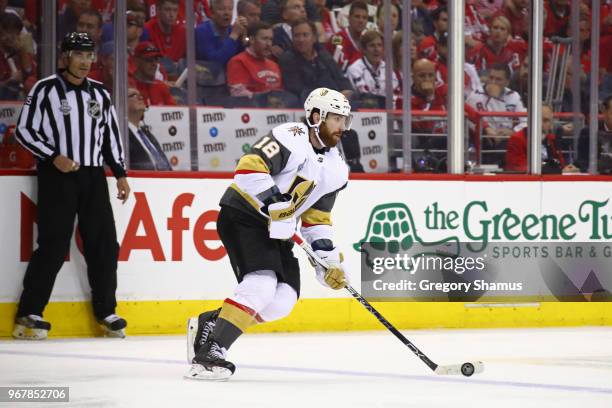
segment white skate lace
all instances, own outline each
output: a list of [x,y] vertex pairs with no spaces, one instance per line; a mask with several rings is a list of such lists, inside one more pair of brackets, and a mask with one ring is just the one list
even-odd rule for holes
[[210,321],[206,322],[202,331],[202,335],[201,335],[199,343],[201,347],[206,341],[207,341],[208,337],[213,330],[215,326],[215,322],[213,321]]
[[42,321],[42,317],[37,315],[31,314],[27,316],[32,320],[38,321]]
[[215,342],[213,341],[211,344],[208,354],[211,357],[218,359],[224,360],[226,356],[227,350],[224,348],[220,346]]

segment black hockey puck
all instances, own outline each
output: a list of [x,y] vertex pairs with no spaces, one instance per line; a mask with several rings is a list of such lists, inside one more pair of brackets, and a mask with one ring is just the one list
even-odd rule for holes
[[461,367],[461,372],[464,376],[469,377],[473,375],[475,371],[475,368],[473,364],[471,363],[463,363]]

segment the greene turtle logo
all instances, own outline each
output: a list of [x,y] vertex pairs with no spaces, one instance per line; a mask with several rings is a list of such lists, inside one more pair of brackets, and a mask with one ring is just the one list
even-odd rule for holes
[[361,247],[363,243],[370,243],[371,247],[377,250],[395,254],[401,251],[409,251],[415,244],[420,249],[423,247],[438,247],[434,252],[438,254],[442,252],[446,255],[459,255],[459,239],[455,236],[433,242],[425,242],[419,237],[410,209],[403,203],[386,203],[388,204],[377,205],[372,211],[369,218],[366,235],[363,239],[353,245],[355,250],[361,252]]

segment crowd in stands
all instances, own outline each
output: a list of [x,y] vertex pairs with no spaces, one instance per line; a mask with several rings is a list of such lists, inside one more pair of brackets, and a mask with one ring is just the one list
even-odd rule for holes
[[[392,0],[391,13],[393,61],[384,61],[384,9],[380,0],[194,0],[195,52],[197,63],[197,104],[216,106],[298,108],[312,89],[323,86],[336,89],[345,94],[356,108],[384,108],[386,97],[392,97],[395,108],[402,108],[402,87],[411,86],[412,96],[409,106],[414,110],[446,110],[447,104],[449,11],[447,0],[412,0],[411,10],[402,10],[401,1]],[[525,112],[527,92],[528,12],[529,0],[465,0],[465,101],[466,115],[473,131],[478,126],[487,140],[482,147],[501,152],[491,160],[503,166],[507,139],[527,126],[524,118],[478,118],[477,111]],[[186,12],[183,0],[127,0],[128,85],[139,92],[147,105],[170,105],[186,103],[186,82],[179,79],[186,69]],[[33,0],[0,1],[0,100],[22,100],[37,79],[37,43],[40,39],[40,3]],[[57,39],[74,30],[88,32],[98,45],[98,56],[90,77],[102,82],[112,91],[115,49],[113,22],[114,0],[58,0]],[[566,46],[557,45],[555,38],[570,36],[570,0],[545,0],[545,78],[556,74],[550,72],[552,54],[556,46],[562,52],[569,52]],[[599,79],[601,96],[612,93],[612,53],[605,51],[612,42],[612,1],[603,1],[601,7],[601,29]],[[580,0],[580,83],[587,89],[591,62],[590,47],[591,1]],[[438,120],[417,118],[412,131],[425,134],[446,132],[446,124]],[[552,108],[556,111],[569,111],[572,106],[570,71],[563,85],[563,100]],[[409,44],[402,44],[401,15],[410,12],[412,30]],[[403,52],[410,52],[412,78],[403,78],[401,67]],[[386,78],[386,63],[393,64],[392,78]],[[386,96],[386,80],[391,80],[392,96]],[[427,141],[421,149],[437,148]],[[581,109],[587,114],[588,103],[582,102]]]

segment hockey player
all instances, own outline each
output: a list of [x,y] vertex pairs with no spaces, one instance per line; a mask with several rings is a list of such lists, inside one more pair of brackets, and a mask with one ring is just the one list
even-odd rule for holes
[[293,255],[291,238],[296,231],[297,223],[301,219],[301,233],[317,254],[327,261],[331,267],[327,270],[315,266],[317,279],[323,284],[337,290],[346,286],[347,281],[339,251],[333,244],[330,214],[338,192],[346,186],[348,179],[348,168],[336,147],[343,131],[350,128],[351,117],[349,102],[342,93],[326,88],[318,88],[310,93],[304,104],[307,125],[303,123],[288,123],[277,127],[253,145],[250,151],[239,160],[234,175],[234,181],[220,200],[221,209],[217,221],[217,230],[226,249],[238,283],[233,295],[226,299],[219,310],[203,313],[197,318],[190,319],[188,326],[188,357],[194,356],[188,378],[211,380],[228,379],[235,372],[235,365],[225,359],[227,350],[247,328],[258,323],[281,319],[290,313],[300,294],[300,273],[297,259]]

